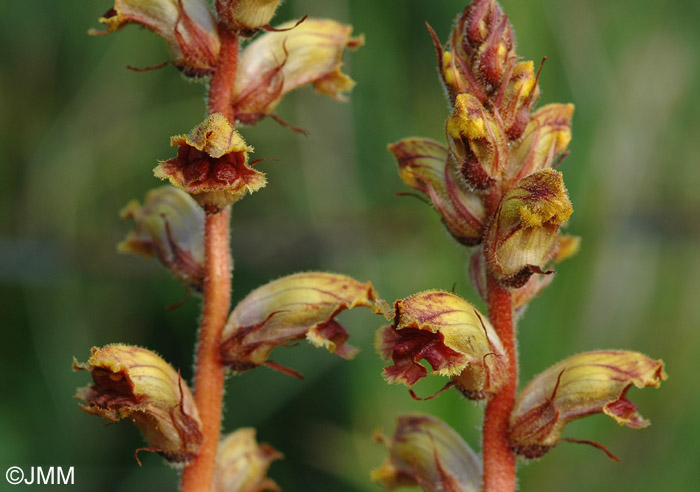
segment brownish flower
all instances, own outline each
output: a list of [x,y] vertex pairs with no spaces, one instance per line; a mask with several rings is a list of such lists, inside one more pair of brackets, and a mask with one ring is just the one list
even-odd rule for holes
[[633,385],[640,389],[649,386],[657,387],[667,378],[662,360],[653,360],[637,352],[607,350],[577,354],[552,366],[534,378],[523,390],[517,398],[510,420],[509,440],[514,451],[528,458],[536,458],[542,456],[558,443],[564,426],[572,420],[598,413],[603,413],[613,418],[619,424],[634,428],[644,428],[650,423],[640,416],[635,405],[626,398],[627,390]]
[[85,401],[80,407],[87,413],[99,416],[113,422],[125,419],[133,421],[140,430],[149,445],[146,449],[157,452],[170,462],[186,462],[194,457],[202,441],[201,424],[193,397],[189,389],[178,373],[160,357],[151,351],[139,347],[124,345],[108,345],[102,348],[94,347],[87,363],[73,362],[73,370],[88,370],[95,384],[78,389],[76,397]]
[[523,287],[533,273],[544,273],[544,267],[554,254],[558,245],[559,229],[573,212],[560,172],[550,169],[544,169],[527,177],[506,193],[485,235],[484,252],[488,267],[503,285],[514,288]]
[[188,134],[171,137],[171,145],[178,146],[178,157],[160,163],[154,170],[155,177],[167,179],[174,185],[183,189],[192,195],[206,209],[211,207],[217,209],[240,200],[245,194],[255,192],[266,185],[265,175],[248,165],[248,153],[253,151],[252,147],[248,146],[226,117],[218,113],[214,113]]
[[137,23],[155,32],[165,40],[175,65],[188,75],[199,76],[209,74],[216,65],[220,47],[215,18],[206,0],[114,0],[114,7],[107,11],[98,21],[108,26],[106,31],[90,30],[90,35],[101,35],[116,31],[129,23]]
[[294,371],[287,370],[267,359],[274,348],[305,338],[317,347],[323,347],[343,358],[350,359],[357,355],[358,349],[345,343],[348,337],[347,331],[334,319],[340,312],[360,306],[371,306],[377,295],[370,283],[362,283],[342,275],[320,272],[307,272],[284,277],[257,288],[240,301],[229,317],[222,336],[221,354],[224,364],[236,371],[243,371],[265,364],[277,369],[282,369],[295,375]]
[[406,185],[423,193],[429,197],[451,234],[462,244],[473,245],[481,241],[484,228],[485,212],[480,196],[464,189],[449,160],[448,149],[433,140],[421,138],[407,138],[387,147],[398,162],[399,174]]
[[244,492],[281,491],[278,485],[271,479],[266,476],[270,463],[275,460],[280,459],[284,456],[267,444],[258,444],[256,440],[256,432],[254,428],[241,428],[231,433],[220,441],[217,453],[217,462],[214,481],[213,492]]
[[243,34],[254,34],[258,29],[268,25],[281,1],[282,0],[216,0],[216,9],[220,18],[230,30],[239,32]]
[[470,304],[456,295],[441,291],[427,291],[395,302],[392,325],[381,328],[376,334],[376,347],[383,359],[393,361],[393,365],[384,369],[384,378],[391,383],[402,383],[411,386],[427,375],[427,371],[419,361],[426,360],[438,375],[450,377],[452,383],[469,399],[483,399],[495,394],[501,386],[506,376],[506,360],[501,342],[488,320]]
[[185,192],[169,185],[148,191],[143,207],[134,199],[121,212],[122,218],[134,219],[135,227],[117,247],[120,252],[135,254],[147,258],[157,257],[178,279],[198,291],[203,290],[204,272],[204,229],[205,215],[203,209]]
[[253,124],[273,112],[285,94],[303,85],[312,84],[317,91],[340,101],[346,100],[344,94],[354,88],[355,82],[340,71],[342,55],[346,47],[352,49],[364,45],[363,37],[351,37],[352,26],[325,19],[307,19],[294,28],[297,22],[293,21],[278,26],[279,32],[267,32],[257,38],[244,49],[239,60],[233,93],[234,109],[237,120],[247,124]]
[[372,471],[372,480],[378,482],[389,491],[399,487],[420,486],[425,492],[477,492],[481,490],[481,462],[476,454],[452,428],[442,421],[434,417],[426,415],[406,415],[398,418],[395,434],[389,438],[377,434],[374,439],[385,444],[390,455],[380,467]]

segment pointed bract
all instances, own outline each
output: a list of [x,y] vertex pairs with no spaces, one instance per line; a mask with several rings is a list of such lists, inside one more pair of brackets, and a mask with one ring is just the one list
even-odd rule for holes
[[282,32],[268,32],[261,35],[247,46],[240,55],[233,93],[233,104],[236,118],[243,123],[253,124],[273,112],[285,94],[303,85],[312,84],[317,91],[340,101],[346,100],[344,93],[352,89],[356,83],[340,71],[344,48],[356,48],[364,44],[363,37],[351,37],[352,26],[325,19],[306,19],[294,28],[297,22],[293,21],[278,26],[278,30],[289,29]]
[[393,324],[380,329],[376,336],[376,348],[383,359],[393,361],[393,365],[386,367],[383,374],[389,383],[401,383],[411,386],[427,375],[427,370],[419,362],[424,359],[432,366],[434,373],[451,378],[452,383],[469,399],[483,399],[495,394],[501,386],[506,376],[506,360],[501,342],[488,320],[466,301],[451,293],[440,291],[427,291],[395,302]]
[[278,346],[305,338],[317,347],[323,347],[343,358],[352,359],[359,350],[345,343],[348,337],[347,331],[334,319],[341,311],[360,306],[370,307],[377,296],[370,283],[362,283],[345,276],[321,272],[308,272],[282,277],[254,290],[241,301],[232,312],[223,331],[221,353],[224,364],[236,371],[243,371],[266,363],[271,351]]
[[577,354],[554,365],[535,377],[523,390],[517,398],[510,420],[509,440],[514,451],[528,458],[535,458],[543,455],[559,442],[564,426],[572,420],[598,413],[604,413],[620,424],[635,428],[645,427],[650,423],[639,415],[636,406],[626,398],[626,392],[633,385],[638,388],[649,386],[657,387],[667,378],[662,360],[653,360],[640,353],[608,350]]
[[90,359],[85,363],[73,362],[73,370],[88,370],[95,384],[78,389],[76,397],[85,401],[80,407],[87,413],[99,416],[113,422],[125,419],[133,420],[150,446],[144,449],[157,452],[169,461],[176,463],[188,461],[194,457],[202,441],[201,424],[193,397],[187,385],[176,371],[163,359],[151,351],[136,346],[120,345],[108,345],[102,348],[93,347]]
[[135,227],[117,247],[120,252],[135,254],[147,258],[155,257],[181,281],[198,291],[203,290],[204,274],[204,229],[205,215],[202,207],[185,192],[170,185],[148,191],[143,207],[136,201],[131,201],[121,212],[122,218],[133,219]]
[[96,35],[106,34],[120,29],[127,23],[137,23],[155,32],[165,40],[175,65],[188,75],[200,76],[209,74],[216,65],[220,47],[215,18],[206,0],[114,0],[114,7],[107,11],[98,21],[108,26],[106,31],[90,30],[89,34]]
[[407,138],[387,147],[398,162],[400,176],[406,185],[423,193],[430,199],[450,232],[461,244],[474,245],[481,241],[483,233],[485,212],[480,196],[463,188],[448,161],[449,157],[447,149],[433,140],[420,138]]
[[481,490],[481,464],[477,455],[451,427],[435,417],[424,415],[406,415],[398,418],[396,432],[389,438],[377,434],[375,440],[382,442],[388,447],[389,456],[380,467],[372,471],[372,480],[380,483],[388,491],[404,486],[419,486],[426,492],[477,492]]

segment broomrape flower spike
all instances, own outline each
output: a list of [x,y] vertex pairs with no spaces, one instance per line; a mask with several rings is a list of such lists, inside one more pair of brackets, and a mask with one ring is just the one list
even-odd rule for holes
[[178,279],[199,292],[203,291],[204,275],[204,230],[205,214],[201,207],[185,192],[169,185],[148,191],[143,207],[134,199],[121,212],[122,218],[134,219],[135,227],[117,247],[119,252],[135,254],[147,258],[157,257]]
[[157,452],[170,462],[185,463],[194,457],[202,441],[201,424],[196,406],[189,389],[180,376],[170,365],[152,351],[138,347],[125,345],[108,345],[102,348],[93,347],[90,359],[85,364],[74,361],[73,370],[88,370],[95,384],[78,389],[76,397],[87,403],[79,406],[87,413],[99,416],[112,422],[128,419],[134,422],[148,443],[148,447],[143,449]]
[[92,35],[103,35],[119,30],[128,23],[140,24],[163,38],[170,52],[174,64],[185,74],[191,76],[202,76],[210,74],[216,65],[220,48],[220,42],[214,16],[206,0],[114,0],[114,7],[110,9],[98,20],[108,28],[102,31],[93,29],[88,32]]
[[451,383],[467,397],[475,400],[484,399],[498,391],[505,376],[507,364],[501,342],[490,324],[471,304],[455,295],[441,291],[428,291],[395,302],[393,324],[380,329],[376,336],[376,347],[383,359],[393,361],[393,365],[385,368],[383,375],[389,383],[402,383],[411,386],[427,375],[427,370],[418,362],[424,358],[432,367],[435,374],[451,378]]
[[420,486],[425,492],[480,492],[481,466],[479,458],[457,433],[444,422],[432,416],[418,414],[398,417],[395,433],[389,438],[377,433],[375,440],[384,444],[388,448],[389,456],[382,465],[371,473],[372,480],[380,483],[387,491],[406,486]]
[[324,347],[330,352],[346,359],[353,359],[359,350],[345,343],[348,337],[347,331],[334,319],[340,312],[360,306],[370,307],[377,296],[370,283],[362,283],[342,275],[320,272],[308,272],[280,278],[254,290],[239,303],[229,317],[222,336],[221,355],[223,363],[235,371],[244,371],[264,364],[295,376],[300,376],[294,371],[282,367],[267,359],[274,348],[304,338],[317,347]]
[[649,386],[658,387],[667,377],[662,360],[654,360],[635,352],[609,350],[583,353],[568,358],[552,366],[534,378],[519,395],[510,418],[509,440],[515,452],[528,458],[536,458],[542,456],[558,443],[564,426],[570,421],[597,413],[604,413],[612,418],[619,424],[634,428],[642,428],[649,425],[649,421],[640,416],[635,405],[626,398],[627,391],[633,385],[640,389]]
[[[561,173],[555,169],[568,153],[574,107],[570,104],[550,104],[534,109],[540,95],[538,71],[532,61],[520,60],[515,50],[515,35],[506,15],[495,0],[474,0],[455,20],[448,42],[443,45],[431,26],[427,26],[437,54],[439,74],[450,106],[444,126],[446,144],[414,136],[388,146],[398,163],[399,175],[407,186],[423,193],[429,198],[453,237],[462,244],[473,248],[468,270],[476,291],[488,304],[490,323],[463,300],[444,292],[430,291],[398,301],[384,313],[394,323],[377,331],[376,347],[384,359],[394,363],[383,371],[387,381],[412,385],[429,373],[420,362],[425,359],[436,373],[452,378],[445,388],[455,385],[471,398],[487,398],[483,429],[483,490],[487,492],[510,492],[516,489],[515,453],[530,457],[540,456],[562,439],[559,434],[567,421],[586,414],[604,412],[626,425],[641,426],[644,422],[623,395],[629,386],[657,385],[665,376],[661,363],[632,352],[594,352],[609,362],[598,366],[583,355],[574,357],[537,377],[517,399],[518,360],[515,322],[529,304],[553,279],[551,267],[578,252],[581,238],[561,233],[573,211]],[[387,480],[389,487],[401,485],[399,478]],[[408,480],[430,491],[433,485]],[[444,483],[440,490],[454,490]]]

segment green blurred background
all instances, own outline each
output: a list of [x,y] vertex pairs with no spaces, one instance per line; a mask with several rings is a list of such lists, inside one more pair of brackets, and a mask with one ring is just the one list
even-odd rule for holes
[[[136,429],[125,422],[108,426],[80,411],[72,395],[89,377],[71,372],[72,356],[86,360],[91,346],[122,341],[155,349],[190,379],[199,303],[194,297],[173,313],[164,308],[183,297],[185,289],[156,263],[117,254],[114,247],[130,227],[116,213],[129,200],[160,184],[150,174],[156,160],[174,156],[168,136],[187,131],[204,118],[204,85],[186,82],[172,67],[139,75],[123,69],[126,65],[149,66],[168,58],[160,38],[134,26],[108,37],[90,38],[85,33],[111,5],[109,1],[0,1],[0,156],[0,301],[2,308],[0,435],[0,473],[10,466],[75,466],[75,491],[176,491],[177,474],[156,455],[142,454],[143,468],[136,466],[131,453],[143,443]],[[571,155],[561,166],[575,209],[568,231],[583,236],[581,253],[559,266],[555,283],[533,302],[520,324],[521,382],[555,362],[578,351],[605,348],[631,348],[665,360],[670,378],[659,390],[630,390],[629,396],[654,424],[646,430],[632,432],[599,415],[567,426],[566,436],[599,441],[624,459],[616,464],[591,447],[563,444],[539,461],[519,467],[521,491],[695,490],[699,479],[700,397],[697,378],[700,347],[700,164],[697,151],[700,140],[700,3],[694,1],[506,0],[502,3],[516,30],[520,56],[537,61],[548,56],[541,78],[542,103],[572,101],[576,107]],[[310,130],[309,138],[290,132],[269,119],[242,131],[259,156],[279,159],[259,164],[269,177],[269,187],[237,204],[233,213],[234,301],[269,279],[309,268],[338,271],[372,283],[389,301],[429,288],[451,289],[475,301],[465,275],[467,252],[452,241],[429,206],[394,194],[404,189],[385,145],[411,134],[441,139],[447,109],[436,74],[433,48],[423,22],[427,20],[445,40],[452,21],[465,3],[445,0],[288,0],[275,18],[278,22],[305,14],[351,22],[368,44],[346,58],[346,69],[358,82],[349,104],[339,104],[304,89],[287,98],[278,111],[287,121]],[[371,339],[381,320],[362,310],[340,316],[362,353],[351,363],[306,345],[275,351],[275,359],[306,374],[302,382],[264,368],[228,380],[224,427],[256,426],[259,437],[287,454],[269,473],[287,491],[379,491],[367,476],[383,459],[384,451],[370,440],[374,428],[390,432],[399,412],[429,412],[449,421],[477,451],[482,408],[450,392],[431,402],[411,401],[405,388],[385,385]],[[428,380],[417,385],[418,394],[429,394],[444,382]],[[0,476],[0,490],[11,489]]]

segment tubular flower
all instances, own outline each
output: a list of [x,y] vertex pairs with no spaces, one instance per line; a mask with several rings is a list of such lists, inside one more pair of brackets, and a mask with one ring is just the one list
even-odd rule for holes
[[102,35],[119,30],[127,23],[137,23],[153,31],[165,40],[175,65],[189,76],[200,76],[209,74],[216,65],[220,47],[215,18],[206,0],[114,0],[114,7],[107,11],[98,21],[108,26],[105,31],[89,30],[90,35]]
[[241,428],[230,434],[221,441],[218,448],[213,492],[247,492],[280,491],[279,486],[271,479],[266,476],[269,467],[272,461],[283,458],[283,455],[267,444],[258,444],[256,440],[256,432],[254,428]]
[[294,371],[283,368],[267,360],[272,350],[278,346],[305,338],[315,346],[322,347],[346,359],[352,359],[359,350],[345,343],[348,337],[347,332],[334,318],[342,311],[360,306],[371,306],[377,295],[370,283],[362,283],[345,276],[321,272],[308,272],[283,277],[256,289],[239,302],[227,321],[222,337],[221,353],[224,364],[236,371],[244,371],[263,364],[297,375]]
[[564,426],[575,419],[598,413],[603,413],[613,418],[619,424],[634,428],[644,428],[650,423],[637,413],[637,407],[626,398],[626,392],[633,385],[640,389],[649,386],[657,387],[667,378],[662,360],[654,360],[635,352],[609,350],[583,353],[571,357],[552,366],[534,378],[519,395],[510,418],[509,440],[514,452],[529,458],[535,458],[543,455],[558,443]]
[[214,113],[188,134],[171,137],[171,145],[178,146],[178,154],[176,158],[161,162],[154,170],[154,175],[161,179],[168,179],[170,183],[190,193],[206,209],[210,207],[217,209],[240,200],[247,193],[253,193],[266,185],[265,175],[248,165],[248,153],[253,151],[252,147],[248,146],[226,117],[218,113]]
[[229,29],[246,34],[254,34],[258,29],[268,25],[281,1],[282,0],[216,0],[216,9],[220,17]]
[[571,119],[573,115],[574,108],[573,104],[550,104],[539,109],[531,117],[525,129],[521,140],[516,143],[511,152],[506,166],[504,178],[509,185],[513,185],[527,176],[540,170],[550,168],[556,156],[565,151],[571,139]]
[[344,94],[353,88],[355,82],[340,71],[342,55],[346,47],[356,48],[364,44],[363,37],[351,37],[352,26],[325,19],[306,19],[298,25],[294,20],[278,27],[277,31],[288,30],[283,32],[267,32],[257,38],[244,49],[239,60],[233,94],[233,105],[237,120],[247,124],[253,124],[272,113],[285,94],[305,84],[312,84],[317,91],[340,101],[346,100]]
[[403,383],[410,387],[428,374],[419,361],[424,359],[433,367],[434,373],[451,378],[451,383],[470,399],[484,399],[498,391],[506,376],[506,358],[500,340],[489,322],[470,304],[456,295],[441,291],[427,291],[395,302],[393,324],[380,329],[376,336],[376,348],[384,360],[393,360],[393,365],[385,368],[383,374],[389,383]]
[[122,218],[134,219],[135,227],[117,247],[120,252],[135,254],[147,258],[157,257],[178,279],[198,291],[203,290],[204,272],[204,246],[203,242],[205,215],[203,209],[185,192],[169,185],[148,191],[143,207],[134,199],[121,212]]
[[508,156],[507,141],[504,137],[500,124],[491,113],[487,111],[476,97],[470,94],[459,94],[456,99],[452,115],[447,120],[446,131],[451,155],[468,184],[474,188],[480,190],[488,188],[493,185],[504,165]]
[[418,486],[427,492],[476,492],[481,490],[481,464],[477,455],[452,428],[442,421],[434,417],[426,415],[406,415],[398,418],[395,434],[389,438],[379,435],[375,435],[375,440],[384,443],[388,449],[390,455],[380,467],[372,471],[371,478],[389,490],[404,486]]
[[559,228],[569,217],[573,211],[565,189],[561,173],[551,169],[545,169],[531,175],[519,182],[517,186],[505,194],[493,220],[486,233],[484,247],[487,265],[503,285],[514,288],[522,287],[533,273],[546,273],[542,270],[556,251]]
[[87,363],[73,362],[73,370],[88,370],[95,384],[78,389],[76,397],[85,401],[80,407],[86,412],[114,422],[126,417],[135,423],[150,446],[144,449],[157,452],[170,462],[186,462],[194,457],[202,441],[201,424],[192,394],[186,384],[175,370],[159,356],[149,350],[138,347],[125,345],[109,345],[102,348],[93,347],[91,356]]
[[423,193],[428,196],[439,213],[451,234],[462,244],[473,245],[481,241],[484,227],[485,213],[483,205],[479,196],[463,189],[459,184],[459,179],[455,174],[453,167],[448,164],[448,150],[438,143],[429,139],[417,138],[407,138],[389,146],[389,150],[397,160],[400,176],[406,185]]

